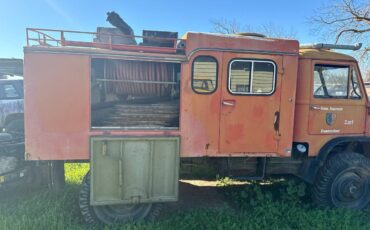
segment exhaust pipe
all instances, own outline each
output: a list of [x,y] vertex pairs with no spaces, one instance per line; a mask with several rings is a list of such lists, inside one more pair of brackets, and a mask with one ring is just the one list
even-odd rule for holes
[[301,49],[337,49],[348,50],[352,50],[354,51],[358,50],[362,47],[362,43],[357,43],[353,45],[345,45],[331,44],[319,43],[316,43],[312,44],[305,44],[300,46]]

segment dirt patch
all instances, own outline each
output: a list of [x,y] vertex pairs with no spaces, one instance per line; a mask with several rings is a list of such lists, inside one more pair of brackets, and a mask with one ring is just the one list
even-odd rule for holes
[[225,199],[217,186],[217,181],[190,180],[181,180],[179,184],[179,201],[175,202],[167,203],[163,205],[163,209],[160,216],[165,216],[174,212],[194,209],[205,208],[212,208],[216,209],[218,208],[222,208],[228,205]]

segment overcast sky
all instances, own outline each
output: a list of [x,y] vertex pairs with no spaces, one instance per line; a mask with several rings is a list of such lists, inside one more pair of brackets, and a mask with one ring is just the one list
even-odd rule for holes
[[98,1],[90,0],[66,0],[62,1],[52,0],[0,0],[0,57],[23,57],[23,47],[26,41],[25,28],[29,27],[89,31],[95,31],[97,26],[110,26],[106,19],[106,12],[114,10],[133,28],[136,34],[141,35],[142,29],[177,31],[181,35],[187,31],[194,31],[207,32],[212,31],[211,20],[221,18],[235,20],[242,24],[248,24],[254,26],[269,23],[273,23],[286,29],[296,31],[297,38],[303,43],[316,42],[320,41],[318,37],[310,33],[310,26],[307,22],[309,17],[314,14],[314,10],[323,5],[327,1],[321,0],[300,1],[298,0],[262,1],[231,0],[227,1],[194,0],[180,1],[141,0],[135,1],[111,0]]

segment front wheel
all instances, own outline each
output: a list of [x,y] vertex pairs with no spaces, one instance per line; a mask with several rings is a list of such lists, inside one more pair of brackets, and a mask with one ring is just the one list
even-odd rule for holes
[[319,172],[313,187],[313,200],[320,206],[324,206],[354,209],[364,209],[369,205],[370,199],[370,159],[360,154],[351,152],[344,152],[330,158],[325,164]]
[[82,215],[85,221],[89,224],[98,224],[100,223],[105,224],[122,223],[126,223],[131,221],[148,220],[153,220],[159,214],[160,208],[160,204],[150,203],[141,204],[123,205],[106,205],[90,206],[90,172],[85,177],[83,181],[82,186],[79,197],[79,204]]

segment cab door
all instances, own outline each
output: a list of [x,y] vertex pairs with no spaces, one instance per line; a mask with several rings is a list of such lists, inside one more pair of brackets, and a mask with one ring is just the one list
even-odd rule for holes
[[[279,132],[279,125],[281,109],[281,104],[282,68],[283,63],[282,56],[247,54],[224,53],[224,70],[222,76],[221,106],[220,121],[220,153],[273,153],[277,152],[280,135]],[[289,113],[292,111],[285,111]]]
[[310,100],[309,119],[309,127],[308,129],[310,134],[323,135],[358,134],[364,133],[365,129],[366,99],[364,95],[366,95],[361,88],[359,82],[359,73],[354,63],[324,62],[314,61],[312,67],[313,76],[312,83],[312,95]]

